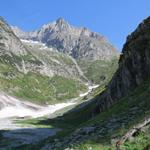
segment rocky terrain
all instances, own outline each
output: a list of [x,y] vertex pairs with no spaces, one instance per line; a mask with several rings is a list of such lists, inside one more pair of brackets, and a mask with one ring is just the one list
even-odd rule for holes
[[85,28],[77,28],[72,26],[66,21],[62,18],[59,18],[59,19],[52,23],[47,24],[43,26],[39,30],[32,32],[25,32],[16,27],[12,27],[12,28],[14,32],[19,38],[23,39],[39,41],[46,44],[47,46],[56,48],[58,51],[69,54],[74,58],[78,59],[78,58],[99,60],[99,59],[103,60],[105,59],[109,60],[113,57],[117,56],[117,54],[116,50],[104,37]]
[[[63,54],[56,51],[55,49],[47,47],[45,44],[35,41],[21,40],[24,45],[25,45],[28,50],[32,55],[43,63],[43,70],[44,70],[46,75],[51,77],[56,75],[61,76],[68,78],[68,77],[71,78],[77,79],[82,81],[83,79],[83,82],[88,82],[88,80],[84,75],[82,71],[76,62],[70,56],[66,55]],[[41,74],[43,73],[41,72],[40,72]]]
[[0,50],[1,55],[0,60],[6,63],[8,63],[15,67],[20,71],[24,73],[26,73],[27,70],[34,70],[32,69],[41,70],[42,68],[42,62],[41,62],[31,55],[29,52],[19,39],[12,31],[8,24],[1,18],[0,21],[0,33],[1,31],[0,38]]

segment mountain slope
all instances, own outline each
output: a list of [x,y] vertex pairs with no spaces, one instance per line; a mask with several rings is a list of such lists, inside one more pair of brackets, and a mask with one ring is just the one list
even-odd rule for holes
[[1,62],[3,62],[16,68],[17,68],[17,70],[21,72],[26,73],[29,71],[36,70],[37,72],[41,70],[43,65],[41,61],[36,59],[27,49],[22,43],[19,39],[13,32],[12,30],[3,18],[0,18],[0,52],[1,56],[0,58]]
[[[7,23],[1,17],[0,22],[0,90],[4,91],[12,95],[28,100],[33,101],[36,103],[40,103],[44,104],[48,102],[49,103],[54,103],[65,100],[77,97],[79,96],[80,92],[84,92],[86,89],[86,84],[85,86],[86,79],[80,74],[76,65],[69,56],[64,55],[49,49],[45,50],[45,47],[39,43],[35,43],[36,52],[32,47],[33,43],[31,44],[23,44],[20,40],[13,32]],[[45,53],[45,60],[42,55]],[[39,50],[43,53],[38,54]],[[44,52],[41,51],[44,50]]]
[[88,82],[88,81],[82,72],[79,67],[73,59],[69,56],[59,52],[56,49],[47,47],[45,44],[38,42],[25,40],[21,40],[22,42],[26,47],[31,54],[43,63],[43,68],[45,68],[45,71],[48,76],[53,76],[57,75],[62,76],[67,78],[71,78],[83,81],[84,82]]
[[[48,47],[46,47],[41,43],[34,42],[30,41],[27,41],[22,43],[16,36],[11,29],[7,23],[2,21],[3,19],[1,21],[1,42],[1,54],[2,54],[1,58],[7,55],[10,55],[7,57],[11,57],[12,54],[11,63],[13,63],[19,70],[24,72],[25,73],[29,72],[27,71],[32,71],[37,72],[41,74],[49,76],[58,75],[62,75],[62,70],[64,71],[63,75],[68,77],[68,76],[72,78],[82,78],[84,77],[80,77],[80,74],[76,66],[72,60],[66,55],[61,54],[57,52],[53,49],[48,49]],[[50,58],[48,59],[52,61],[53,58],[53,63],[55,63],[55,66],[49,65],[36,55],[36,51],[38,53],[42,52],[40,53],[46,53],[42,55],[47,56],[46,54],[49,53],[53,55],[52,58]],[[57,68],[58,64],[62,67],[61,68]],[[33,50],[36,49],[37,49],[37,51]],[[17,61],[18,59],[18,63]],[[67,70],[68,68],[68,72]]]

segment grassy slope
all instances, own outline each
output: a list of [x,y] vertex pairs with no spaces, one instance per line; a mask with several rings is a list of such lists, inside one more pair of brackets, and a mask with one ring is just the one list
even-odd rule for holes
[[[104,127],[107,129],[105,135],[100,138],[91,139],[88,141],[84,142],[80,145],[75,146],[75,149],[87,149],[87,147],[91,146],[95,150],[102,149],[113,149],[113,145],[110,145],[113,143],[110,143],[112,138],[118,138],[125,134],[128,130],[138,123],[142,121],[145,117],[146,116],[150,115],[150,80],[147,80],[140,86],[134,90],[134,91],[124,98],[120,100],[120,102],[115,104],[115,105],[108,110],[100,114],[94,118],[82,124],[80,124],[80,127],[85,126],[89,126],[93,124],[100,126],[101,128]],[[133,150],[134,148],[137,150],[141,150],[148,146],[150,144],[149,142],[150,136],[146,133],[142,133],[140,136],[135,139],[135,141],[131,142],[127,142],[123,147],[123,149],[128,150]],[[112,132],[107,132],[107,130],[110,130],[108,124],[111,122],[109,121],[114,119],[118,119],[118,121],[114,123],[110,124],[110,128],[112,128]],[[113,126],[115,126],[115,123],[118,127],[115,129],[113,129]],[[141,140],[138,142],[136,141]]]
[[78,60],[78,63],[81,68],[85,74],[86,77],[94,83],[99,84],[105,84],[109,82],[112,77],[113,73],[116,71],[118,64],[117,66],[118,60],[119,59],[115,58],[110,61],[98,60],[94,61],[88,60]]
[[80,91],[85,91],[86,87],[78,81],[72,79],[68,79],[60,76],[55,76],[51,78],[46,76],[42,76],[42,75],[36,73],[30,72],[26,74],[19,72],[12,66],[7,63],[1,61],[0,64],[0,89],[20,98],[21,98],[32,101],[32,102],[41,103],[43,104],[47,102],[50,103],[54,103],[66,100],[72,98],[77,97]]
[[[89,110],[93,109],[94,103],[86,106],[85,109],[80,109],[77,111],[70,112],[61,117],[54,119],[47,120],[43,119],[36,122],[36,125],[50,125],[54,127],[63,128],[63,131],[59,132],[56,136],[48,139],[42,142],[37,145],[29,146],[24,147],[31,148],[36,148],[42,146],[46,143],[51,143],[55,139],[64,139],[64,137],[67,137],[76,129],[88,126],[95,126],[99,128],[93,133],[88,135],[86,139],[77,144],[72,144],[72,147],[76,150],[89,150],[89,146],[93,150],[111,150],[115,149],[115,141],[121,137],[130,129],[135,125],[143,121],[145,117],[150,115],[150,79],[146,81],[125,97],[121,99],[118,103],[114,104],[111,108],[93,118],[88,121],[89,114]],[[123,150],[148,150],[150,147],[149,139],[150,139],[149,133],[150,131],[148,128],[148,131],[137,136],[133,141],[129,142],[125,142],[122,146]],[[34,120],[28,120],[27,122],[35,125]],[[64,145],[64,147],[71,147],[68,145]],[[103,130],[101,133],[101,128]]]

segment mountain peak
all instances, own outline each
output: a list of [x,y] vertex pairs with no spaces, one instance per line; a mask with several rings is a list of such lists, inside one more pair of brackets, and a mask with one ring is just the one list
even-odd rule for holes
[[102,36],[96,33],[92,32],[88,29],[84,27],[80,27],[80,28],[70,25],[65,19],[61,17],[51,23],[43,25],[40,29],[34,32],[25,34],[21,34],[17,32],[14,30],[16,34],[23,39],[25,39],[30,40],[28,39],[39,41],[46,44],[47,46],[52,47],[53,47],[59,51],[70,55],[74,58],[83,58],[96,60],[103,59],[110,59],[115,56],[117,55],[118,57],[118,53],[116,53],[116,49]]
[[64,20],[66,19],[63,18],[61,17],[56,20],[56,24],[55,24],[58,28],[62,30],[70,28],[70,26],[68,22]]
[[57,19],[56,22],[57,23],[67,23],[67,21],[65,21],[65,19],[61,17]]

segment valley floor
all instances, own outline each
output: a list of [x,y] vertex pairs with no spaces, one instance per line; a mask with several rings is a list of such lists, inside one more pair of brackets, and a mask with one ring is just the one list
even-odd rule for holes
[[14,97],[13,97],[1,92],[0,95],[0,101],[2,108],[0,111],[0,138],[1,142],[0,143],[0,147],[2,147],[6,149],[10,147],[15,147],[24,144],[32,144],[38,142],[56,134],[59,131],[61,131],[61,128],[56,128],[50,125],[44,125],[22,124],[18,123],[27,119],[35,119],[39,120],[45,118],[45,119],[53,117],[56,117],[57,115],[61,115],[70,109],[71,109],[81,102],[79,100],[83,97],[87,95],[94,89],[98,87],[98,85],[92,85],[94,86],[89,86],[89,88],[87,92],[80,94],[78,98],[73,99],[67,102],[53,105],[42,106],[25,101],[20,100]]
[[38,142],[50,136],[54,136],[57,132],[61,130],[61,129],[54,128],[50,126],[44,127],[30,125],[26,126],[20,125],[15,122],[18,120],[22,120],[28,118],[36,118],[46,116],[44,117],[49,116],[54,113],[54,112],[66,107],[73,105],[75,105],[75,102],[70,102],[52,105],[45,106],[41,106],[27,102],[22,102],[15,98],[1,93],[0,96],[0,101],[4,101],[7,102],[4,107],[0,112],[0,128],[2,135],[5,140],[0,140],[3,142],[0,142],[0,147],[3,147],[3,145],[7,147],[7,146],[9,142],[9,146],[16,146],[22,144],[29,144]]

